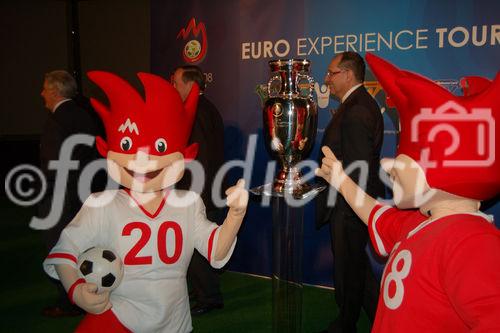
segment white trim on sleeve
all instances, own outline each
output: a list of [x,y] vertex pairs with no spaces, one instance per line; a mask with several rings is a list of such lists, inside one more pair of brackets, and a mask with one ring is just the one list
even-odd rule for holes
[[391,206],[381,206],[375,213],[372,220],[371,226],[372,230],[375,240],[378,251],[382,256],[387,256],[388,254],[381,238],[376,227],[377,220],[378,220],[383,213],[392,208]]

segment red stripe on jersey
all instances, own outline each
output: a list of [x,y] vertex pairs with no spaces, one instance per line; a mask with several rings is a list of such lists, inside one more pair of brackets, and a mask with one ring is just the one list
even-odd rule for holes
[[211,257],[213,245],[213,242],[215,235],[216,232],[219,227],[216,227],[211,233],[209,238],[208,247],[208,253],[207,257],[209,264],[211,261]]
[[167,190],[164,192],[164,196],[159,206],[154,214],[152,214],[145,209],[145,207],[136,200],[132,195],[130,191],[130,189],[126,188],[125,190],[128,195],[133,199],[145,215],[152,219],[156,218],[162,210],[163,207],[170,192],[171,191]]
[[77,258],[74,256],[70,254],[64,253],[52,253],[47,256],[47,259],[67,259],[73,261],[76,265],[77,261]]

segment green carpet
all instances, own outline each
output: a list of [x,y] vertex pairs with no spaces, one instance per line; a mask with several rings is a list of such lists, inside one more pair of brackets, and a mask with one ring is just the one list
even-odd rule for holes
[[[4,197],[0,202],[0,250],[2,262],[2,273],[0,277],[0,332],[72,332],[81,318],[52,319],[41,316],[40,310],[55,300],[55,290],[43,272],[41,264],[44,257],[45,249],[40,232],[29,229],[28,225],[34,210],[11,205]],[[226,272],[221,275],[221,284],[225,302],[224,309],[213,311],[201,317],[193,318],[194,333],[217,332],[272,332],[272,289],[271,280],[232,272]],[[337,311],[331,290],[305,286],[303,293],[303,317],[302,332],[318,332],[327,327],[329,322],[335,317]],[[368,332],[368,323],[364,312],[358,324],[360,332]]]

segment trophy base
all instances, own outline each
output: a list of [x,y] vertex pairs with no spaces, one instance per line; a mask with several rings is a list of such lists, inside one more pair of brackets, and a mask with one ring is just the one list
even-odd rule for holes
[[255,195],[269,196],[274,197],[282,197],[291,196],[295,199],[302,200],[316,195],[327,187],[323,184],[307,184],[309,183],[299,184],[297,186],[289,188],[280,187],[276,186],[276,183],[269,183],[264,185],[263,185],[250,189],[249,192]]

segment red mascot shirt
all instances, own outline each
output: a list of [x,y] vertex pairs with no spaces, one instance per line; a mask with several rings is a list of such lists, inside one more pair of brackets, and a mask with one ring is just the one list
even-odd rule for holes
[[500,332],[500,231],[495,228],[490,218],[482,213],[452,215],[436,219],[429,219],[418,211],[406,211],[386,206],[377,206],[372,211],[369,221],[369,232],[373,245],[379,254],[385,256],[390,254],[383,276],[380,295],[373,332],[471,332]]

